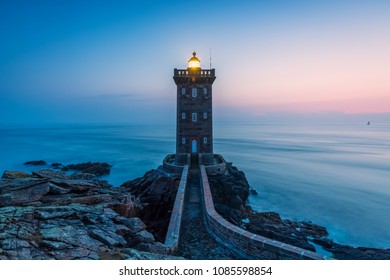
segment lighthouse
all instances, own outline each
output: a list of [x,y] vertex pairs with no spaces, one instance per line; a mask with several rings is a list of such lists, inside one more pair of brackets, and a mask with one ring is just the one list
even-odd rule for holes
[[215,69],[209,69],[205,70],[200,67],[200,60],[193,51],[193,55],[188,61],[188,65],[187,69],[174,69],[174,74],[173,78],[177,87],[177,108],[176,115],[177,119],[176,132],[176,161],[180,161],[180,157],[184,160],[188,153],[195,154],[203,153],[205,157],[212,156],[213,152],[212,95],[212,85],[215,80]]

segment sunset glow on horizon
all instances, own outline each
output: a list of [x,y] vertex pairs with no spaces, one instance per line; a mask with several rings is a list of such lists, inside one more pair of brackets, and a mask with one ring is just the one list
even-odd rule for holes
[[[0,106],[2,120],[42,120],[44,114],[54,121],[69,120],[69,116],[52,113],[74,111],[74,120],[100,121],[102,108],[113,112],[106,121],[119,121],[129,117],[129,111],[143,113],[148,110],[168,113],[174,108],[175,88],[172,78],[173,68],[185,68],[195,49],[202,68],[215,67],[217,79],[214,85],[214,106],[222,108],[236,107],[257,116],[273,112],[310,113],[337,112],[347,114],[363,114],[390,113],[390,2],[382,1],[297,1],[189,1],[149,2],[123,1],[114,5],[104,1],[97,5],[76,2],[48,3],[40,6],[28,2],[21,4],[12,2],[0,4],[0,50],[0,93],[3,101]],[[196,14],[188,13],[195,8]]]

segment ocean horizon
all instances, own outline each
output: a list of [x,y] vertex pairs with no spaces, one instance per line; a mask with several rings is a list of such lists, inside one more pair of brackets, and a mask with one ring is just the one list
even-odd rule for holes
[[[237,125],[219,124],[214,126],[214,152],[220,154],[246,174],[249,183],[259,194],[249,196],[249,204],[257,211],[276,211],[284,218],[295,220],[308,220],[327,228],[332,239],[341,244],[366,247],[390,248],[390,125],[342,124],[300,125],[270,124],[245,124]],[[141,176],[146,172],[159,166],[166,154],[175,153],[175,125],[80,125],[60,124],[41,126],[3,126],[0,130],[0,172],[7,170],[19,170],[29,172],[46,166],[25,166],[24,162],[35,160],[44,160],[49,164],[58,162],[64,164],[92,161],[106,162],[112,165],[111,174],[101,177],[116,187],[127,181]]]

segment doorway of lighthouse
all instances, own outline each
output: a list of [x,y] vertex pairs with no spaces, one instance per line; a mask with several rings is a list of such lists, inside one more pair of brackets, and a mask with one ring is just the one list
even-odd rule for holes
[[193,153],[197,153],[198,152],[197,149],[197,140],[198,139],[194,138],[192,140],[192,147],[191,152]]

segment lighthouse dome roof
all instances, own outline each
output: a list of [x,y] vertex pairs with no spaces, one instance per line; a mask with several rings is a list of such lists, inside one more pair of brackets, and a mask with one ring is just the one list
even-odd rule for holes
[[200,62],[199,58],[196,57],[196,53],[194,50],[193,54],[193,58],[192,56],[188,61],[189,64],[188,65],[189,68],[200,68]]

